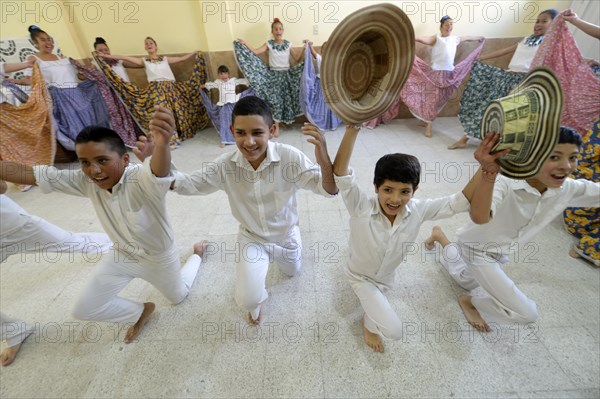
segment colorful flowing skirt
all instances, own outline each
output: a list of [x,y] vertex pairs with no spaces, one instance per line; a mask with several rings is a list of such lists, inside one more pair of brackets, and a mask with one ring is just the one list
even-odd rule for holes
[[257,96],[267,102],[276,121],[280,121],[287,124],[292,124],[297,116],[302,115],[299,98],[300,86],[300,82],[304,63],[296,65],[287,70],[273,70],[266,65],[261,59],[245,46],[234,40],[234,51],[237,63],[252,87],[255,91]]
[[111,85],[118,94],[134,118],[145,132],[149,132],[149,124],[154,113],[154,106],[159,105],[169,109],[173,112],[177,130],[175,140],[183,140],[193,137],[197,131],[205,128],[208,124],[207,113],[200,94],[202,85],[206,82],[206,69],[204,57],[199,51],[195,57],[195,65],[190,79],[184,82],[162,81],[149,82],[147,87],[142,89],[135,85],[122,80],[102,58],[94,55],[95,59]]
[[[212,102],[210,95],[203,90],[200,92],[203,102],[209,117],[220,136],[220,140],[222,144],[234,144],[235,142],[230,130],[230,126],[232,125],[232,114],[235,103],[228,103],[222,106],[218,106]],[[254,89],[247,89],[240,93],[240,98],[248,96],[254,96],[255,94]]]
[[497,99],[508,95],[512,89],[520,83],[525,78],[526,74],[508,72],[501,68],[479,62],[475,62],[472,69],[470,78],[460,102],[461,108],[458,117],[467,135],[471,137],[481,139],[480,131],[483,114],[490,102]]
[[311,52],[310,47],[306,46],[305,52],[304,69],[302,75],[300,87],[300,104],[302,111],[310,122],[316,125],[322,130],[335,130],[342,122],[340,118],[329,108],[326,102],[324,94],[321,87],[321,81],[316,73]]
[[110,128],[110,117],[98,86],[95,82],[89,80],[85,80],[76,87],[67,88],[51,87],[48,88],[53,102],[53,117],[55,122],[57,139],[62,146],[68,150],[74,151],[76,138],[83,128],[91,125],[95,125]]
[[589,131],[600,114],[600,80],[585,61],[578,47],[563,18],[559,16],[555,18],[548,30],[532,62],[531,69],[542,65],[551,68],[559,79],[564,98],[564,105],[561,120],[561,125],[574,128],[582,135]]
[[[574,248],[579,255],[591,262],[596,266],[600,266],[600,208],[567,208],[564,213],[564,220],[567,230],[577,238],[577,242]],[[584,179],[596,182],[600,182],[600,119],[597,119],[591,130],[586,133],[582,138],[584,143],[582,149],[578,170],[571,177],[576,178]]]
[[[410,75],[401,91],[399,99],[404,103],[415,117],[429,123],[433,121],[458,89],[466,76],[471,70],[476,59],[483,49],[483,42],[464,59],[455,66],[453,71],[441,71],[433,70],[429,65],[419,58],[415,57]],[[366,123],[366,127],[373,128],[382,123],[387,123],[397,116],[401,104],[398,99],[384,114]]]
[[56,149],[56,139],[52,119],[52,100],[38,65],[33,65],[31,93],[24,104],[17,106],[7,103],[0,104],[0,130],[1,134],[0,147],[0,159],[30,166],[40,164],[53,165]]
[[138,134],[143,132],[137,126],[129,112],[123,104],[118,96],[110,86],[104,74],[100,71],[94,68],[86,67],[74,60],[70,59],[72,65],[76,67],[79,73],[83,74],[86,79],[94,82],[97,84],[110,116],[110,126],[123,140],[125,144],[130,147],[136,146],[135,145]]

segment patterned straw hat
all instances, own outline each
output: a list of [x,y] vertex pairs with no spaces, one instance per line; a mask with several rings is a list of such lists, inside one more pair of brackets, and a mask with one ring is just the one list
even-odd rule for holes
[[500,133],[500,140],[493,150],[497,152],[507,148],[512,148],[510,152],[498,160],[502,175],[516,179],[526,179],[536,175],[544,161],[548,158],[558,141],[559,137],[560,122],[563,105],[563,96],[559,81],[551,70],[545,67],[539,67],[530,72],[525,78],[508,96],[492,101],[485,111],[481,126],[481,137],[493,132]]
[[346,123],[358,124],[374,118],[384,113],[399,96],[401,90],[411,71],[415,54],[415,39],[413,27],[409,19],[401,9],[391,4],[378,4],[361,9],[349,15],[335,28],[328,41],[327,48],[323,53],[321,69],[321,84],[328,106]]

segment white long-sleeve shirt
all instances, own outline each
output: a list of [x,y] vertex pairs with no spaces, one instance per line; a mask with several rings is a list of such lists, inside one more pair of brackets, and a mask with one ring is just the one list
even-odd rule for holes
[[395,269],[405,260],[407,250],[414,249],[415,240],[424,221],[435,220],[449,217],[455,214],[469,210],[469,202],[461,192],[441,198],[424,200],[412,198],[405,206],[403,213],[397,215],[392,225],[382,210],[377,197],[369,195],[359,187],[354,174],[346,176],[335,176],[336,182],[350,216],[349,260],[347,268],[354,275],[388,286],[393,285]]
[[322,177],[319,165],[313,163],[307,156],[297,149],[285,144],[269,142],[266,157],[259,167],[255,170],[239,151],[224,154],[214,161],[203,163],[201,169],[191,174],[174,171],[176,180],[173,188],[177,193],[185,195],[206,195],[222,189],[226,192],[233,216],[239,221],[241,227],[264,242],[276,242],[286,237],[290,229],[297,225],[299,219],[297,193],[301,188],[326,196],[331,197],[322,186]]
[[566,179],[561,188],[548,188],[543,194],[523,180],[513,180],[500,175],[495,184],[491,208],[492,218],[488,223],[479,225],[470,221],[457,232],[458,239],[462,244],[479,251],[500,255],[506,255],[516,250],[519,246],[536,241],[537,236],[548,224],[568,207],[600,207],[600,183],[583,180]]
[[123,249],[128,255],[151,256],[158,257],[172,254],[175,247],[173,230],[167,215],[165,197],[173,180],[172,176],[158,178],[152,174],[149,159],[143,164],[131,164],[127,166],[119,182],[112,188],[112,192],[100,188],[79,170],[60,170],[52,166],[42,165],[34,167],[36,183],[45,193],[57,191],[72,195],[90,198],[102,226],[117,248]]

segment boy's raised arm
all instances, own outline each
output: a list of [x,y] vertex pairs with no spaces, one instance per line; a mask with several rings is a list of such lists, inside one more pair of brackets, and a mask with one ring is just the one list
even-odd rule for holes
[[36,185],[36,181],[33,169],[29,166],[24,165],[13,162],[7,161],[0,161],[0,180],[8,181],[15,184],[32,185]]
[[352,125],[348,125],[335,158],[333,166],[333,171],[336,176],[347,176],[349,173],[349,164],[350,160],[353,150],[356,138],[360,130],[360,126]]
[[321,169],[323,189],[329,194],[333,195],[338,193],[338,189],[333,176],[333,166],[327,150],[327,144],[324,136],[317,126],[307,123],[301,128],[303,134],[310,137],[307,141],[315,145],[315,158]]
[[469,201],[471,205],[470,215],[473,222],[477,224],[483,224],[489,222],[491,218],[491,208],[495,182],[496,177],[499,170],[499,166],[496,161],[498,159],[509,152],[510,148],[490,155],[490,152],[499,139],[499,134],[488,134],[481,142],[474,154],[475,159],[480,163],[480,167],[475,174],[463,189],[463,193]]
[[153,139],[154,147],[150,164],[152,172],[156,177],[167,177],[170,173],[171,163],[170,140],[173,135],[175,128],[175,123],[173,115],[171,111],[161,106],[156,106],[154,115],[150,123],[150,133]]

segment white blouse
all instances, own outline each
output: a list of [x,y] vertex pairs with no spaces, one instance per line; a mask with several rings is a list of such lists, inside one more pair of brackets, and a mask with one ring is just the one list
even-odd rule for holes
[[523,39],[518,45],[513,56],[509,65],[509,71],[523,73],[528,73],[532,61],[540,45],[534,46],[529,46]]
[[[77,87],[80,82],[81,82],[77,75],[77,69],[70,62],[69,58],[64,58],[54,61],[46,61],[42,60],[36,56],[34,56],[46,83],[49,87],[70,88]],[[25,76],[32,76],[32,69],[28,68],[24,73]]]
[[159,81],[176,81],[175,77],[168,63],[167,57],[165,55],[160,62],[152,62],[148,61],[144,57],[144,62],[146,70],[147,78],[148,82]]
[[431,66],[433,70],[437,70],[454,71],[454,63],[457,47],[460,42],[460,37],[454,36],[442,37],[438,35],[436,37],[436,42],[432,49],[431,56],[432,64]]
[[292,43],[286,40],[284,42],[281,46],[285,45],[287,42],[287,48],[284,50],[279,50],[275,49],[272,43],[275,43],[270,39],[267,43],[269,59],[269,66],[274,70],[288,70],[290,67],[290,52],[292,47]]

